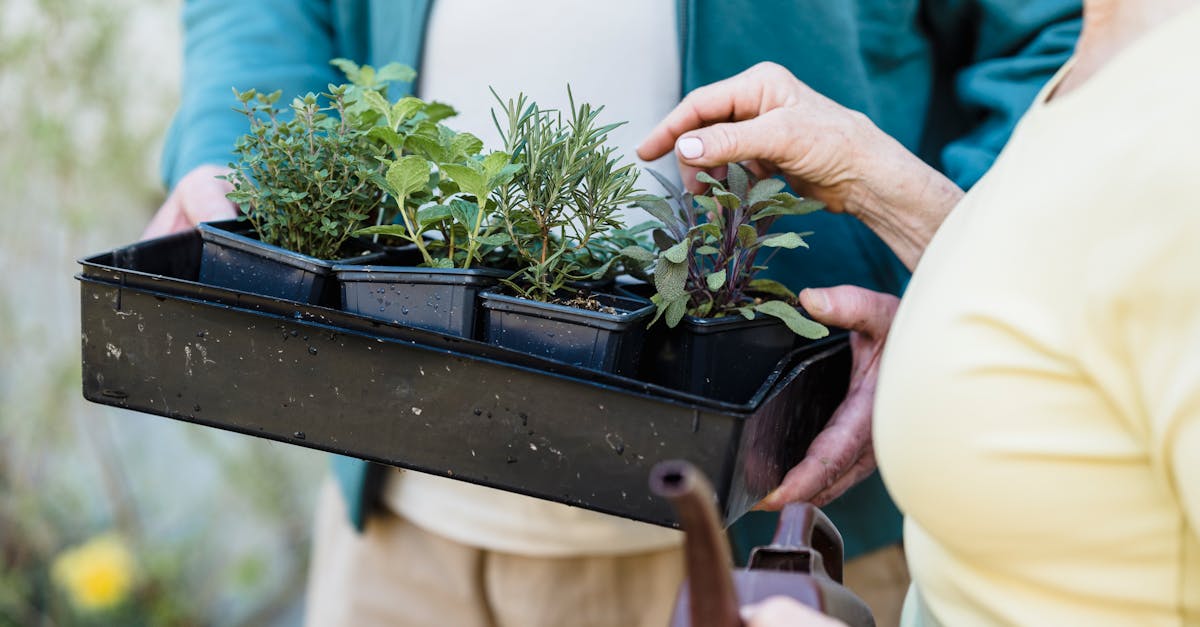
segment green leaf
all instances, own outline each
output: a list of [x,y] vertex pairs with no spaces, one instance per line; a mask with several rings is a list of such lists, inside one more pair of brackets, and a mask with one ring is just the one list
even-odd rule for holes
[[708,289],[712,292],[715,292],[725,285],[727,272],[724,268],[722,270],[709,274],[705,277]]
[[430,102],[424,106],[423,112],[430,121],[437,122],[453,116],[457,115],[457,111],[448,104],[437,102]]
[[678,242],[662,229],[654,229],[652,232],[652,238],[656,246],[660,250],[666,250],[675,245]]
[[370,138],[382,142],[394,150],[403,146],[404,138],[390,128],[386,127],[377,126],[371,128],[366,135]]
[[695,252],[701,255],[714,255],[719,253],[718,249],[712,246],[708,245],[704,245],[697,248]]
[[696,174],[696,181],[702,183],[708,184],[714,188],[723,191],[727,191],[721,182],[714,178],[706,172],[701,171]]
[[754,246],[758,239],[758,235],[757,230],[752,226],[744,224],[738,226],[737,237],[739,246],[744,249],[748,249]]
[[632,245],[621,249],[620,254],[622,256],[635,261],[648,264],[654,261],[656,257],[652,252],[640,246]]
[[781,319],[795,334],[811,339],[817,339],[825,337],[829,334],[828,328],[821,324],[804,317],[797,309],[782,301],[767,301],[754,306],[756,311]]
[[375,79],[380,82],[389,82],[396,81],[406,83],[410,83],[414,81],[416,77],[416,71],[412,68],[406,65],[399,63],[390,63],[379,69]]
[[401,158],[391,163],[386,174],[386,180],[389,187],[388,191],[400,202],[414,192],[424,188],[430,177],[429,163],[424,158],[410,155]]
[[369,227],[356,230],[353,234],[356,236],[377,235],[387,235],[408,238],[409,233],[403,224],[389,224]]
[[702,212],[712,214],[719,214],[720,207],[715,199],[709,196],[695,196],[694,201],[700,208]]
[[728,190],[744,202],[747,199],[749,187],[749,177],[747,171],[740,165],[736,163],[730,163],[727,168],[728,171],[727,176]]
[[690,232],[700,232],[719,240],[722,234],[719,226],[713,223],[704,223],[692,228]]
[[712,189],[713,196],[720,205],[731,211],[736,209],[741,206],[742,202],[739,197],[731,193],[717,189]]
[[439,223],[451,216],[450,207],[438,204],[422,208],[417,213],[417,222],[420,230],[424,231],[428,225]]
[[797,295],[780,282],[774,280],[761,278],[752,280],[747,284],[746,291],[749,293],[771,296],[789,301],[794,301]]
[[799,247],[803,247],[808,248],[807,244],[798,233],[788,233],[764,236],[758,243],[764,247],[771,247],[793,249]]
[[368,89],[362,92],[362,100],[367,106],[371,110],[383,116],[390,115],[391,104],[380,93],[374,90]]
[[772,204],[767,206],[754,214],[751,220],[758,220],[766,217],[778,215],[804,215],[825,209],[826,205],[819,201],[808,199],[801,199],[785,194],[776,194],[770,201],[777,201],[781,204]]
[[474,226],[478,218],[480,209],[476,203],[467,201],[460,199],[453,199],[450,204],[450,213],[457,222],[465,227],[470,231]]
[[664,318],[669,328],[675,328],[687,312],[688,296],[685,294],[680,297],[671,300],[667,305]]
[[[482,169],[486,179],[491,180],[502,172],[505,167],[511,163],[511,156],[502,151],[495,151],[488,154],[482,161]],[[479,145],[482,146],[482,141]]]
[[450,141],[449,148],[452,155],[460,159],[465,159],[478,154],[483,148],[483,141],[471,133],[461,132],[454,135]]
[[434,260],[434,263],[432,267],[439,268],[454,268],[454,261],[447,257],[441,257]]
[[356,84],[360,84],[360,70],[358,64],[348,59],[342,58],[335,58],[330,61],[330,64],[333,65],[343,72],[351,83]]
[[654,280],[656,289],[666,302],[676,298],[681,295],[686,296],[685,287],[687,276],[687,264],[679,263],[673,263],[660,257],[655,269]]
[[680,264],[685,262],[691,244],[690,240],[686,239],[677,243],[666,250],[662,252],[662,257],[672,263]]
[[682,221],[668,202],[662,197],[647,194],[637,197],[633,204],[638,207],[644,210],[656,219],[666,225],[676,224]]
[[756,313],[753,306],[745,306],[739,307],[736,311],[748,320],[752,320],[756,317]]
[[776,178],[767,178],[758,182],[750,191],[748,195],[748,204],[754,206],[761,202],[771,200],[771,197],[780,192],[784,189],[786,185],[784,181]]
[[404,146],[406,150],[417,154],[424,157],[430,161],[439,163],[447,160],[448,156],[445,149],[436,139],[425,135],[417,134],[413,134],[406,137]]
[[445,163],[439,166],[442,172],[457,184],[463,192],[470,194],[477,199],[485,200],[488,194],[484,173],[477,169],[478,165],[473,163],[474,167],[462,164]]
[[420,99],[412,96],[408,96],[401,99],[391,106],[389,121],[395,126],[402,124],[418,112],[426,104]]
[[482,246],[493,247],[503,246],[511,243],[511,239],[506,232],[498,232],[493,234],[477,238],[477,240]]

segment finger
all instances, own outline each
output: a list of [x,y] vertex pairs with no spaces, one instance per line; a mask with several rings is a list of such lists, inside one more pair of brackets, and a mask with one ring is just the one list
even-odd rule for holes
[[818,322],[859,332],[871,338],[880,338],[886,336],[899,303],[898,297],[855,286],[844,285],[835,287],[818,289],[812,288],[803,290],[800,295],[800,303],[809,314]]
[[817,627],[826,627],[832,625],[844,625],[839,621],[829,618],[818,611],[802,604],[791,598],[783,596],[773,596],[759,603],[742,607],[740,614],[748,627],[788,627],[802,625]]
[[752,118],[780,104],[779,92],[795,86],[799,83],[789,71],[775,63],[760,63],[732,77],[692,90],[650,133],[636,151],[640,159],[653,160],[671,151],[679,137],[686,132],[717,122],[738,121]]
[[806,452],[804,459],[787,473],[779,486],[760,502],[757,507],[762,509],[777,510],[792,502],[810,501],[823,491],[836,484],[847,471],[852,468],[870,447],[871,439],[869,408],[864,409],[864,403],[870,401],[857,394],[846,399],[838,409],[828,425],[813,441]]
[[149,239],[165,235],[174,232],[181,213],[177,196],[173,193],[154,215],[143,232],[141,239]]
[[749,120],[716,124],[688,132],[676,141],[676,154],[680,163],[699,168],[708,168],[748,160],[761,160],[776,163],[793,160],[802,156],[806,146],[797,133],[801,128],[799,116],[793,111],[786,109],[775,109]]
[[237,216],[237,207],[226,196],[233,188],[232,184],[227,181],[213,177],[206,180],[200,180],[188,190],[190,192],[183,205],[183,212],[190,227],[202,222],[229,219]]
[[847,491],[871,475],[876,469],[877,463],[872,450],[867,450],[848,470],[831,485],[814,496],[809,502],[818,507],[823,507],[840,497]]

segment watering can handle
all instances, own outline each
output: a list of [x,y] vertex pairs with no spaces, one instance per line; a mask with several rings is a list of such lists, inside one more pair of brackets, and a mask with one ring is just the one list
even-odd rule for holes
[[[794,503],[788,505],[782,510],[778,527],[772,543],[769,547],[761,547],[752,554],[748,569],[760,568],[793,570],[780,565],[789,564],[804,564],[803,569],[811,574],[824,574],[834,581],[841,584],[843,577],[843,540],[830,519],[818,508],[808,503]],[[802,554],[816,553],[820,556],[819,560],[794,561],[780,558],[789,553]]]

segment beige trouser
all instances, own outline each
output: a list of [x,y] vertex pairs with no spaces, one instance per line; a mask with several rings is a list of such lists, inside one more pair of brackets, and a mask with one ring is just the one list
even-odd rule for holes
[[910,580],[902,547],[898,544],[885,547],[850,560],[844,566],[844,583],[868,604],[875,616],[876,627],[898,627],[903,603],[909,587]]
[[494,552],[460,544],[426,531],[395,515],[374,516],[360,537],[349,524],[342,498],[330,480],[322,488],[315,529],[315,545],[306,606],[307,626],[451,626],[455,627],[624,626],[662,627],[668,623],[683,572],[682,550],[674,549],[632,555],[553,558],[530,557]]
[[[315,531],[315,545],[306,606],[306,625],[317,627],[352,625],[534,627],[542,626],[666,626],[683,573],[682,551],[675,549],[625,556],[598,556],[559,558],[538,558],[494,552],[463,545],[428,532],[395,515],[375,515],[361,536],[349,524],[342,498],[332,480],[322,486]],[[848,561],[844,570],[846,582],[875,612],[877,627],[897,626],[909,579],[902,549],[896,544]]]

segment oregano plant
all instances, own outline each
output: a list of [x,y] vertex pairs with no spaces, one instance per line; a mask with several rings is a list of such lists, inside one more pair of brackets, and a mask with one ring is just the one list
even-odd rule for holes
[[317,95],[310,93],[292,100],[289,116],[276,105],[281,93],[263,94],[252,89],[235,94],[250,125],[250,132],[239,139],[233,150],[239,159],[230,165],[232,172],[224,177],[234,185],[228,197],[238,205],[263,242],[326,260],[338,257],[345,241],[381,210],[385,195],[377,184],[385,168],[379,159],[386,149],[368,135],[372,124],[350,110],[349,85],[330,86],[328,93]]
[[509,240],[488,217],[494,209],[493,190],[510,180],[518,169],[504,151],[482,155],[483,142],[473,134],[456,132],[440,122],[456,114],[451,106],[408,96],[391,103],[386,94],[387,81],[394,79],[412,81],[416,76],[409,68],[388,66],[377,72],[344,59],[333,61],[353,83],[351,111],[373,124],[367,135],[387,146],[390,155],[381,159],[386,171],[378,185],[389,197],[388,207],[395,213],[380,213],[377,225],[360,230],[357,234],[393,236],[415,244],[426,266],[470,268],[488,252]]
[[[729,164],[727,178],[723,183],[702,172],[697,175],[697,180],[710,186],[707,194],[699,195],[683,192],[665,177],[651,171],[668,193],[668,197],[643,196],[635,203],[663,223],[661,228],[652,233],[659,250],[654,269],[656,322],[661,316],[670,327],[676,326],[685,314],[703,318],[738,315],[752,320],[759,314],[780,318],[796,335],[814,339],[829,335],[826,327],[803,316],[795,307],[796,295],[780,282],[756,277],[777,250],[808,246],[804,238],[812,233],[770,233],[771,227],[780,216],[806,214],[825,208],[822,203],[785,192],[783,181],[772,178],[758,180],[739,164]],[[764,260],[758,259],[764,249],[771,251]]]

